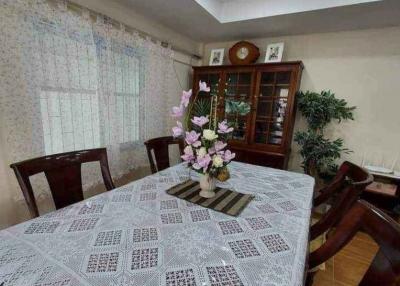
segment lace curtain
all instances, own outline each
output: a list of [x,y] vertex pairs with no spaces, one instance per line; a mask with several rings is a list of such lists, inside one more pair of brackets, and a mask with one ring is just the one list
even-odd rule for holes
[[[42,0],[0,0],[1,55],[0,90],[1,136],[5,164],[43,155],[99,147],[107,147],[112,177],[118,177],[137,167],[148,164],[143,145],[144,139],[169,134],[168,106],[172,106],[172,101],[175,96],[172,84],[173,56],[171,49],[162,47],[160,43],[153,43],[150,38],[144,39],[137,34],[126,32],[123,26],[116,28],[100,15],[95,22],[88,11],[83,10],[78,13],[67,9],[66,2],[50,2]],[[97,165],[84,166],[83,179],[86,185],[97,184],[101,179],[99,169]],[[11,179],[9,185],[0,187],[12,189],[12,197],[16,200],[23,199],[15,180]],[[39,188],[43,194],[47,194],[44,178],[37,177],[35,191]]]

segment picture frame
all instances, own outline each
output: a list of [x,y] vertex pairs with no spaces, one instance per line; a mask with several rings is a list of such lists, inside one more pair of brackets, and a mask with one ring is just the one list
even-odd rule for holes
[[220,48],[222,49],[212,49],[211,52],[209,61],[209,65],[212,66],[221,65],[223,64],[224,52],[224,48]]
[[284,49],[284,43],[282,42],[278,43],[268,44],[266,52],[265,61],[266,63],[271,62],[281,62],[282,60],[283,53]]

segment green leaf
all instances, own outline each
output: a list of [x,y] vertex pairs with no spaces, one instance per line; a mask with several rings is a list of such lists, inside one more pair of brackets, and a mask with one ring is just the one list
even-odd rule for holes
[[298,93],[298,107],[304,117],[305,117],[310,128],[314,130],[323,130],[324,127],[332,121],[335,120],[340,123],[343,120],[354,120],[353,113],[356,107],[351,107],[347,106],[347,102],[343,99],[337,99],[334,94],[329,91],[322,91],[319,93],[307,91]]
[[343,139],[339,138],[335,140],[331,141],[323,137],[323,135],[312,130],[306,131],[299,131],[295,133],[294,141],[300,145],[301,147],[300,153],[303,158],[302,166],[306,174],[312,173],[311,168],[315,168],[318,174],[330,172],[331,171],[337,169],[337,165],[333,162],[341,157],[341,152],[349,153],[351,151],[343,147]]
[[249,113],[250,111],[250,106],[247,102],[243,101],[227,99],[226,101],[225,99],[225,112],[228,114],[237,114],[243,116]]
[[194,101],[194,104],[191,116],[189,117],[198,116],[206,116],[210,114],[211,104],[211,99],[209,98],[199,98],[201,99],[197,99],[195,103]]

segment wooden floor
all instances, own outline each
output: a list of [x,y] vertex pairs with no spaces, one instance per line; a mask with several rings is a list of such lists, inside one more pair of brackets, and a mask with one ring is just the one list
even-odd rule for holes
[[359,232],[347,246],[343,248],[340,252],[327,262],[325,271],[320,271],[315,275],[313,286],[343,286],[358,285],[358,284],[363,276],[376,253],[378,249],[377,245],[367,234]]

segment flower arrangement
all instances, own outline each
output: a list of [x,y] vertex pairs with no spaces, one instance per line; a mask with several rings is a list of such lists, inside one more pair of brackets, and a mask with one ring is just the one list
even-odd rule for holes
[[199,173],[206,176],[209,180],[217,177],[222,173],[227,171],[226,167],[236,155],[226,148],[228,136],[234,129],[228,125],[226,120],[217,122],[216,104],[217,104],[216,96],[212,97],[211,105],[215,107],[211,109],[210,114],[204,114],[200,116],[196,116],[190,118],[193,106],[200,92],[210,93],[210,87],[207,87],[206,83],[199,81],[199,90],[196,94],[194,100],[190,101],[192,94],[192,90],[187,91],[183,91],[181,99],[180,105],[172,108],[172,116],[175,118],[183,118],[183,122],[177,120],[177,126],[172,128],[173,137],[183,137],[185,142],[184,154],[180,157],[187,163],[190,168]]

